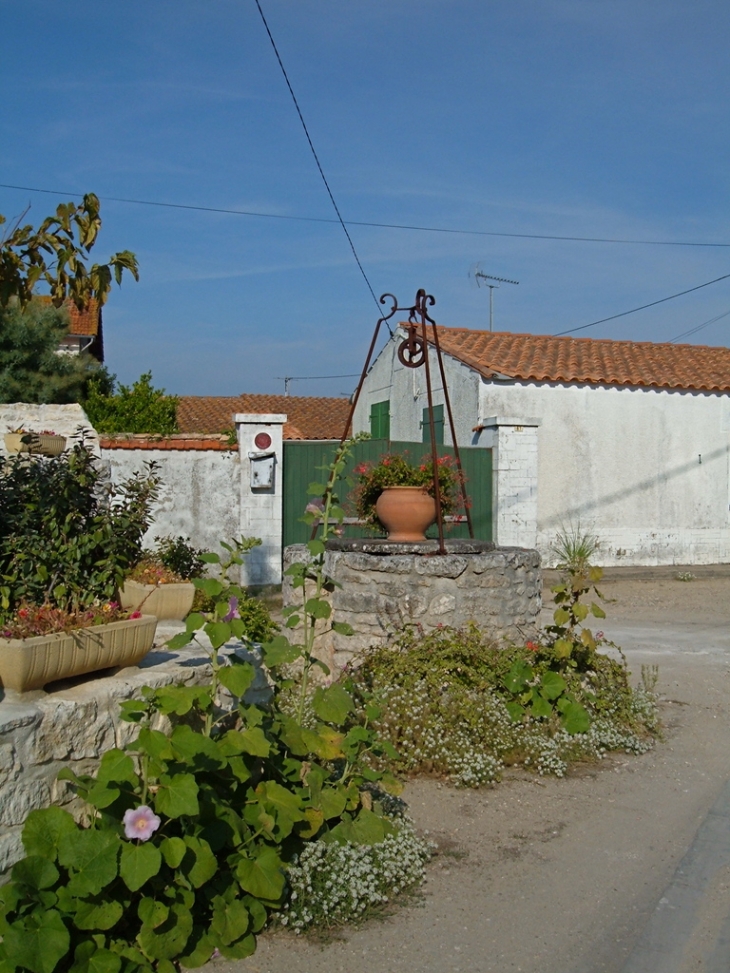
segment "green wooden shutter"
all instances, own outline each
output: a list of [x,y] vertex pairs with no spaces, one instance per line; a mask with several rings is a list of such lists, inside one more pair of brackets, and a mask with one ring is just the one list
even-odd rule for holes
[[[444,444],[444,405],[436,405],[433,410],[436,445]],[[430,433],[429,412],[428,408],[424,408],[422,415],[422,443],[430,443]]]
[[371,404],[370,417],[370,432],[373,439],[390,439],[390,400]]

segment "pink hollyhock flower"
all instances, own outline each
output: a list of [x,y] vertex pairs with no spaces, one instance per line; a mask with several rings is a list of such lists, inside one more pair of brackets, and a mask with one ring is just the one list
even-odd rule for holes
[[141,611],[133,611],[129,616],[130,619],[134,619],[143,617]]
[[162,820],[147,806],[143,805],[135,809],[129,809],[125,812],[123,820],[125,835],[129,840],[138,839],[146,842],[160,826]]
[[232,621],[235,618],[240,617],[237,609],[238,603],[238,597],[232,596],[229,600],[229,610],[227,614],[223,617],[223,621],[228,622]]
[[318,498],[311,501],[306,505],[305,509],[305,513],[320,514],[324,508],[324,503],[322,499]]

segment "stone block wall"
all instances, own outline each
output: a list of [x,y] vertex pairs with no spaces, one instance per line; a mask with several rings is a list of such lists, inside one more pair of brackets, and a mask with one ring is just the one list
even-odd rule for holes
[[[473,620],[487,636],[498,642],[523,642],[536,636],[541,602],[541,580],[540,557],[536,551],[517,548],[495,548],[487,544],[449,541],[446,556],[430,553],[371,553],[366,550],[328,550],[325,556],[325,571],[339,586],[328,596],[333,607],[332,621],[350,623],[355,632],[354,636],[344,636],[328,631],[319,638],[318,654],[332,668],[339,669],[371,648],[384,644],[391,633],[410,623],[417,623],[428,631],[441,625],[461,627]],[[285,549],[285,566],[308,558],[306,545],[293,545]],[[293,589],[285,577],[283,592],[284,605],[299,604],[302,589]],[[342,542],[342,547],[355,546],[357,542]],[[361,541],[361,547],[376,547]],[[394,550],[404,545],[390,545]]]

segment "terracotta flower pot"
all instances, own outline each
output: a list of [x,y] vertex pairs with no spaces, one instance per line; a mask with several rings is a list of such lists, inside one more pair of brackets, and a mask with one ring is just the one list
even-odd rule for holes
[[436,503],[434,498],[429,495],[422,486],[396,486],[384,489],[376,503],[377,516],[388,531],[388,540],[395,542],[414,542],[425,541],[425,531],[436,519]]
[[191,611],[196,587],[191,582],[171,583],[156,585],[148,585],[127,579],[120,591],[120,604],[126,610],[140,610],[146,614],[154,615],[159,619],[184,619]]
[[0,681],[4,688],[22,692],[41,688],[50,682],[112,667],[136,665],[152,648],[158,618],[148,615],[135,619],[129,619],[56,634],[20,639],[0,639]]

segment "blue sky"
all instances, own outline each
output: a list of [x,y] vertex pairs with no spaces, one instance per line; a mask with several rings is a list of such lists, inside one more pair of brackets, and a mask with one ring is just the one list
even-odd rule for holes
[[[338,224],[209,213],[111,202],[111,196],[329,220],[335,217],[253,0],[128,0],[123,4],[50,0],[0,0],[0,183],[52,190],[52,195],[0,188],[0,212],[11,219],[32,203],[27,220],[37,223],[72,193],[97,192],[104,224],[95,256],[127,248],[137,253],[142,279],[115,289],[104,312],[108,366],[126,383],[151,368],[155,383],[181,395],[284,391],[280,376],[338,376],[359,371],[378,315]],[[344,220],[509,233],[728,243],[730,4],[722,0],[260,0]],[[730,272],[730,248],[600,244],[350,226],[351,236],[375,293],[394,292],[405,305],[422,286],[436,296],[435,318],[443,325],[488,328],[488,292],[468,280],[470,266],[521,282],[495,291],[495,329],[552,334],[642,305]],[[730,278],[673,301],[579,332],[579,336],[664,342],[730,310]],[[337,395],[352,390],[354,378],[292,382],[292,393]],[[684,340],[726,345],[730,315]]]

